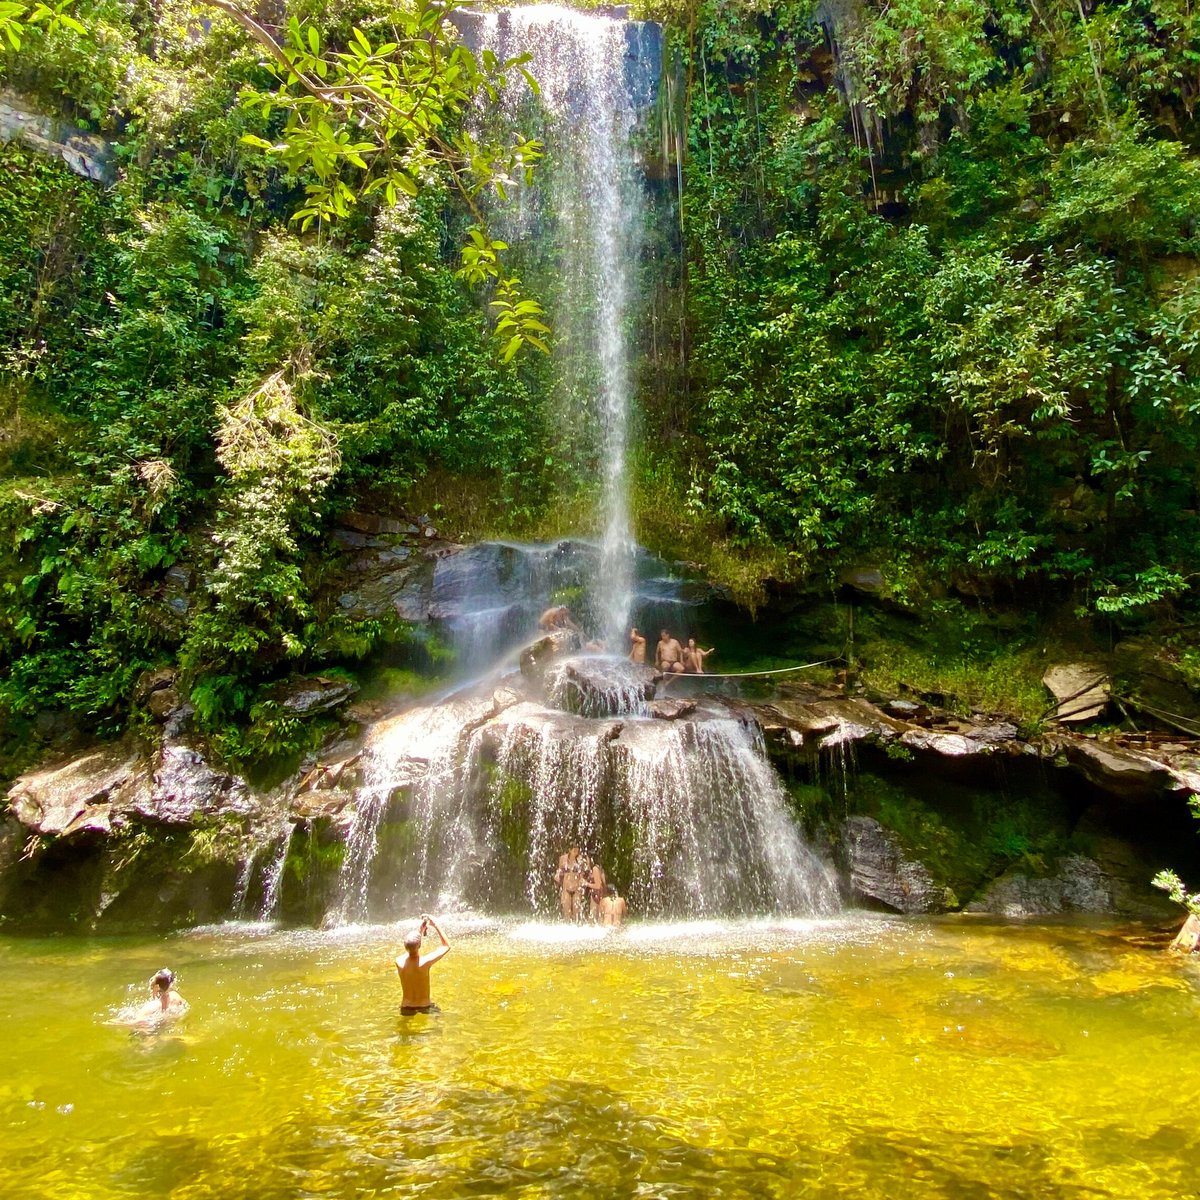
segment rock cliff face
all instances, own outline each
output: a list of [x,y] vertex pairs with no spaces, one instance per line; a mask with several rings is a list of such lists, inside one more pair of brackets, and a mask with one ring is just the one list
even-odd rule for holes
[[[264,792],[216,763],[181,707],[168,714],[158,744],[110,743],[24,775],[11,789],[0,833],[0,915],[30,928],[167,926],[262,912],[315,923],[346,904],[351,881],[381,844],[402,863],[425,805],[443,804],[441,788],[484,787],[496,808],[495,823],[454,825],[466,848],[459,883],[481,868],[484,842],[497,854],[528,855],[536,833],[532,797],[541,796],[543,820],[577,790],[578,773],[610,772],[615,797],[638,772],[653,771],[719,729],[752,731],[787,779],[826,781],[825,795],[837,795],[842,773],[860,769],[921,790],[924,824],[906,818],[906,808],[873,804],[867,788],[844,792],[869,808],[845,811],[846,799],[801,814],[833,845],[847,899],[910,914],[962,909],[1017,917],[1093,911],[1144,917],[1170,910],[1146,884],[1155,869],[1194,839],[1184,800],[1200,789],[1196,762],[1182,749],[1150,752],[1065,732],[1028,744],[1005,722],[963,723],[907,701],[881,707],[828,690],[792,686],[768,702],[719,702],[699,696],[650,699],[654,673],[571,656],[572,646],[553,644],[527,673],[516,672],[483,694],[389,716],[336,743],[282,784]],[[974,845],[979,814],[957,827],[948,808],[950,791],[966,787],[991,794],[990,820],[1003,822],[1005,806],[1039,787],[1061,797],[1060,830],[1052,854],[1031,847],[1014,834],[995,852]],[[279,690],[279,703],[327,708],[346,700],[349,691],[334,682],[305,678]],[[724,878],[740,852],[735,839],[709,855],[702,823],[722,819],[716,810],[697,819],[697,878]],[[535,698],[557,688],[576,701],[547,711]],[[673,775],[645,779],[648,795],[671,792]],[[699,777],[680,791],[679,805],[697,804]],[[449,748],[476,746],[446,775]],[[635,697],[638,721],[616,714]],[[597,781],[596,804],[614,803]],[[760,880],[763,900],[777,886]],[[518,887],[508,902],[526,903]],[[740,788],[759,788],[748,774]]]
[[102,138],[79,129],[58,118],[40,112],[26,99],[8,90],[0,90],[0,142],[19,141],[37,151],[60,159],[75,173],[100,183],[112,184],[116,177],[112,146]]

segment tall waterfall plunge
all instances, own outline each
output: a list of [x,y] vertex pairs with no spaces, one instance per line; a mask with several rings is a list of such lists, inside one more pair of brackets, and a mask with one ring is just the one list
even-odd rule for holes
[[[504,58],[528,51],[540,92],[536,105],[546,143],[546,161],[533,188],[518,188],[517,213],[499,216],[517,226],[509,241],[534,246],[550,265],[552,318],[556,329],[555,355],[565,400],[559,421],[573,427],[572,436],[594,431],[601,498],[602,537],[598,571],[590,583],[592,618],[601,637],[611,646],[623,645],[629,621],[636,547],[630,526],[627,471],[631,384],[628,343],[636,306],[635,269],[644,221],[643,189],[635,165],[632,144],[640,111],[652,97],[657,78],[657,42],[650,56],[641,51],[643,24],[538,3],[475,17],[471,37]],[[516,122],[531,111],[533,96],[519,83],[505,95],[506,114]]]
[[651,630],[664,624],[683,633],[694,621],[679,584],[636,555],[626,498],[631,382],[628,342],[637,299],[636,266],[643,223],[643,194],[632,150],[638,115],[652,97],[658,74],[657,28],[541,4],[491,13],[454,13],[469,43],[507,57],[529,51],[540,98],[517,86],[505,96],[506,119],[521,120],[534,108],[547,144],[547,164],[536,187],[519,190],[514,213],[496,219],[512,245],[537,248],[557,336],[553,355],[564,405],[558,415],[563,443],[589,443],[599,468],[604,534],[599,548],[571,542],[540,548],[495,543],[471,548],[437,562],[427,610],[446,630],[473,674],[495,664],[494,673],[446,702],[411,709],[375,725],[364,744],[335,917],[344,922],[461,905],[493,912],[556,912],[554,868],[566,846],[577,843],[595,855],[627,897],[634,915],[698,916],[827,913],[839,903],[835,873],[806,844],[754,720],[709,697],[689,705],[654,701],[654,672],[615,656],[574,656],[566,645],[551,663],[522,660],[521,671],[500,672],[506,652],[536,636],[536,616],[557,594],[586,592],[587,620],[611,646],[623,647],[631,615]]

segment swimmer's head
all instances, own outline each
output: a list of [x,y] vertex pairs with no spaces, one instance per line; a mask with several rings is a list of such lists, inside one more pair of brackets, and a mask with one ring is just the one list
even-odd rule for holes
[[405,936],[403,944],[405,948],[409,953],[414,955],[419,953],[422,943],[422,936],[419,929],[413,929]]
[[175,979],[174,973],[170,969],[164,968],[153,976],[150,982],[152,989],[161,992],[166,992],[170,990],[174,983]]
[[608,897],[616,897],[617,893],[617,889],[615,885],[609,884],[606,889]]

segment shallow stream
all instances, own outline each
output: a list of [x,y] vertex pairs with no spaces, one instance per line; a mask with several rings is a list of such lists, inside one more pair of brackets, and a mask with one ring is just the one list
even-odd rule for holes
[[[551,925],[485,922],[448,928],[454,950],[433,972],[440,1015],[400,1018],[393,961],[403,929],[370,926],[320,934],[229,925],[161,939],[0,941],[0,989],[7,1018],[0,1059],[0,1196],[62,1200],[120,1197],[235,1198],[471,1196],[696,1197],[1119,1197],[1125,1200],[1194,1196],[1200,1078],[1192,1048],[1200,1010],[1200,974],[1193,965],[1133,947],[1107,925],[1015,926],[960,918],[920,921],[855,914],[827,921],[645,924],[614,932]],[[122,1005],[143,997],[145,979],[163,964],[175,967],[192,1010],[175,1029],[147,1038],[101,1023]]]

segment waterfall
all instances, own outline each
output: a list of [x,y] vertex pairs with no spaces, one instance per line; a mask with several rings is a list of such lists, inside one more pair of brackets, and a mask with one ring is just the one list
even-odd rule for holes
[[[788,794],[766,756],[760,732],[711,700],[687,719],[664,720],[629,714],[596,720],[527,700],[506,706],[482,698],[402,715],[387,723],[370,749],[369,780],[360,793],[360,819],[371,834],[351,837],[351,847],[371,845],[390,796],[397,827],[406,827],[394,858],[376,863],[372,894],[402,908],[471,906],[493,911],[529,910],[549,914],[557,908],[553,877],[557,856],[571,843],[593,853],[627,894],[634,911],[644,915],[702,916],[763,913],[816,914],[832,911],[838,904],[835,873],[806,844],[790,810]],[[366,912],[368,856],[351,849],[347,917],[358,918]],[[421,741],[421,731],[440,730],[429,744]]]
[[[647,89],[636,68],[644,58],[639,23],[537,3],[481,16],[473,36],[503,57],[527,51],[539,86],[540,112],[545,121],[546,163],[538,173],[549,178],[543,193],[522,196],[518,208],[522,228],[516,241],[543,246],[555,268],[556,287],[550,303],[558,341],[555,349],[566,391],[573,394],[564,420],[595,431],[602,510],[601,553],[591,589],[592,618],[609,647],[624,647],[634,585],[635,544],[629,518],[627,465],[631,395],[628,329],[634,305],[634,277],[644,218],[643,188],[635,165],[632,142]],[[529,91],[522,85],[511,89],[505,101],[510,116],[529,111]]]
[[577,615],[613,649],[625,650],[630,614],[681,621],[690,604],[687,588],[662,573],[646,575],[635,597],[636,549],[630,526],[627,469],[631,408],[630,327],[637,307],[636,269],[644,220],[642,186],[634,159],[634,136],[657,75],[658,28],[544,4],[487,13],[456,11],[452,16],[469,44],[506,58],[528,51],[539,95],[520,84],[507,89],[499,117],[545,137],[547,153],[535,188],[516,187],[515,215],[495,216],[495,226],[528,255],[543,280],[554,323],[559,439],[566,458],[591,441],[603,511],[599,547],[483,545],[446,558],[435,570],[429,612],[447,628],[474,680],[448,702],[415,709],[378,723],[367,736],[334,919],[347,921],[469,906],[492,912],[556,912],[558,855],[574,843],[593,855],[625,893],[635,914],[684,916],[829,913],[839,904],[835,874],[805,842],[757,726],[711,698],[654,704],[655,671],[611,655],[575,655],[565,646],[552,664],[532,655],[502,680],[479,671],[489,653],[495,665],[531,634],[543,605],[586,592]]

